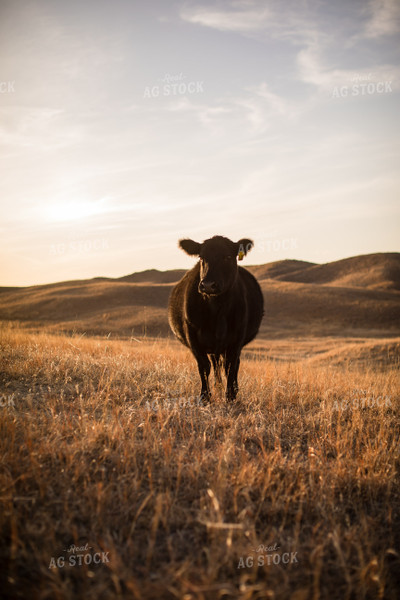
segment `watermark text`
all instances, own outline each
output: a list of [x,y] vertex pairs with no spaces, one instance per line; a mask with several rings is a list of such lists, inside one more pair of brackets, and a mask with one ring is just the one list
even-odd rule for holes
[[69,564],[70,567],[95,564],[106,563],[110,562],[109,556],[109,552],[90,552],[91,548],[87,542],[84,546],[78,547],[72,544],[68,549],[64,549],[64,552],[67,553],[67,557],[63,555],[56,557],[51,557],[50,563],[48,568],[51,569],[62,568]]
[[161,96],[165,97],[174,96],[183,96],[187,95],[200,94],[204,93],[204,81],[190,81],[188,82],[184,81],[187,77],[182,73],[173,75],[167,74],[161,79],[159,79],[160,84],[145,87],[143,97],[146,98],[157,98]]

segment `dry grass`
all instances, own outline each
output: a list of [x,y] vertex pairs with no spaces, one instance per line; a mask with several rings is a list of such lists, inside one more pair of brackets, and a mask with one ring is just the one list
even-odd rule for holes
[[[1,448],[0,483],[1,511],[0,588],[4,598],[74,599],[145,598],[212,599],[216,598],[335,599],[397,599],[400,587],[399,370],[378,371],[373,362],[358,369],[301,362],[278,363],[260,358],[241,362],[239,402],[229,406],[218,391],[211,406],[199,406],[195,400],[200,385],[192,356],[170,341],[115,341],[28,333],[9,327],[1,331]],[[88,553],[105,552],[105,563],[68,565],[70,545],[91,547]],[[279,547],[276,554],[293,553],[298,562],[258,565],[258,545]],[[387,398],[371,406],[358,404],[342,409],[336,402],[364,398]],[[65,567],[49,568],[52,559],[65,556]],[[239,568],[240,558],[254,557],[253,566]]]

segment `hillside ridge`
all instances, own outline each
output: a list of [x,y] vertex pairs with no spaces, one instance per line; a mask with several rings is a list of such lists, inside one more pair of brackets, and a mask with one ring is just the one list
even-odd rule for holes
[[365,287],[375,289],[387,289],[400,290],[400,253],[376,253],[365,255],[360,255],[323,264],[316,264],[280,275],[277,279],[284,281],[330,285],[345,287]]
[[[313,283],[325,285],[339,285],[343,287],[370,287],[374,289],[385,289],[400,290],[400,252],[398,253],[379,253],[360,255],[321,264],[295,259],[285,259],[257,265],[242,265],[253,274],[260,280],[265,279],[274,279],[282,281],[302,283]],[[47,289],[55,286],[60,287],[85,284],[97,282],[120,283],[141,283],[164,284],[177,283],[189,269],[180,269],[160,270],[153,268],[131,273],[117,278],[97,276],[90,279],[72,280],[29,286],[0,286],[0,294],[31,289]]]
[[[257,277],[264,295],[265,313],[258,337],[266,339],[273,337],[311,335],[319,336],[334,335],[392,336],[400,333],[400,253],[384,253],[354,257],[320,265],[292,259],[245,267]],[[186,271],[182,269],[163,271],[151,269],[117,278],[96,277],[89,280],[76,280],[43,285],[15,288],[0,288],[0,322],[18,322],[21,326],[36,330],[45,327],[57,331],[128,337],[134,335],[171,336],[167,315],[168,298],[173,287]]]

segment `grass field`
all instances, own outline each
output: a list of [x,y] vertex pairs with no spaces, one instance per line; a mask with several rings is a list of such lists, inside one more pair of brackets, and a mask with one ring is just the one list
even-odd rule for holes
[[33,333],[5,325],[1,331],[1,366],[0,399],[1,445],[0,486],[1,514],[0,586],[2,598],[63,599],[156,598],[212,599],[216,598],[316,600],[320,599],[398,599],[400,591],[399,364],[383,364],[376,360],[338,364],[315,360],[270,360],[255,351],[242,361],[239,377],[240,391],[237,402],[229,406],[218,389],[210,406],[198,403],[199,380],[192,355],[173,341],[137,338],[127,341]]

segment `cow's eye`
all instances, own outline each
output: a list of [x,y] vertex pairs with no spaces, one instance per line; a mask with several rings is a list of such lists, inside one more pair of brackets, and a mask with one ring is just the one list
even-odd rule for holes
[[226,255],[225,260],[227,260],[227,261],[232,259],[232,257],[231,256],[227,256]]

